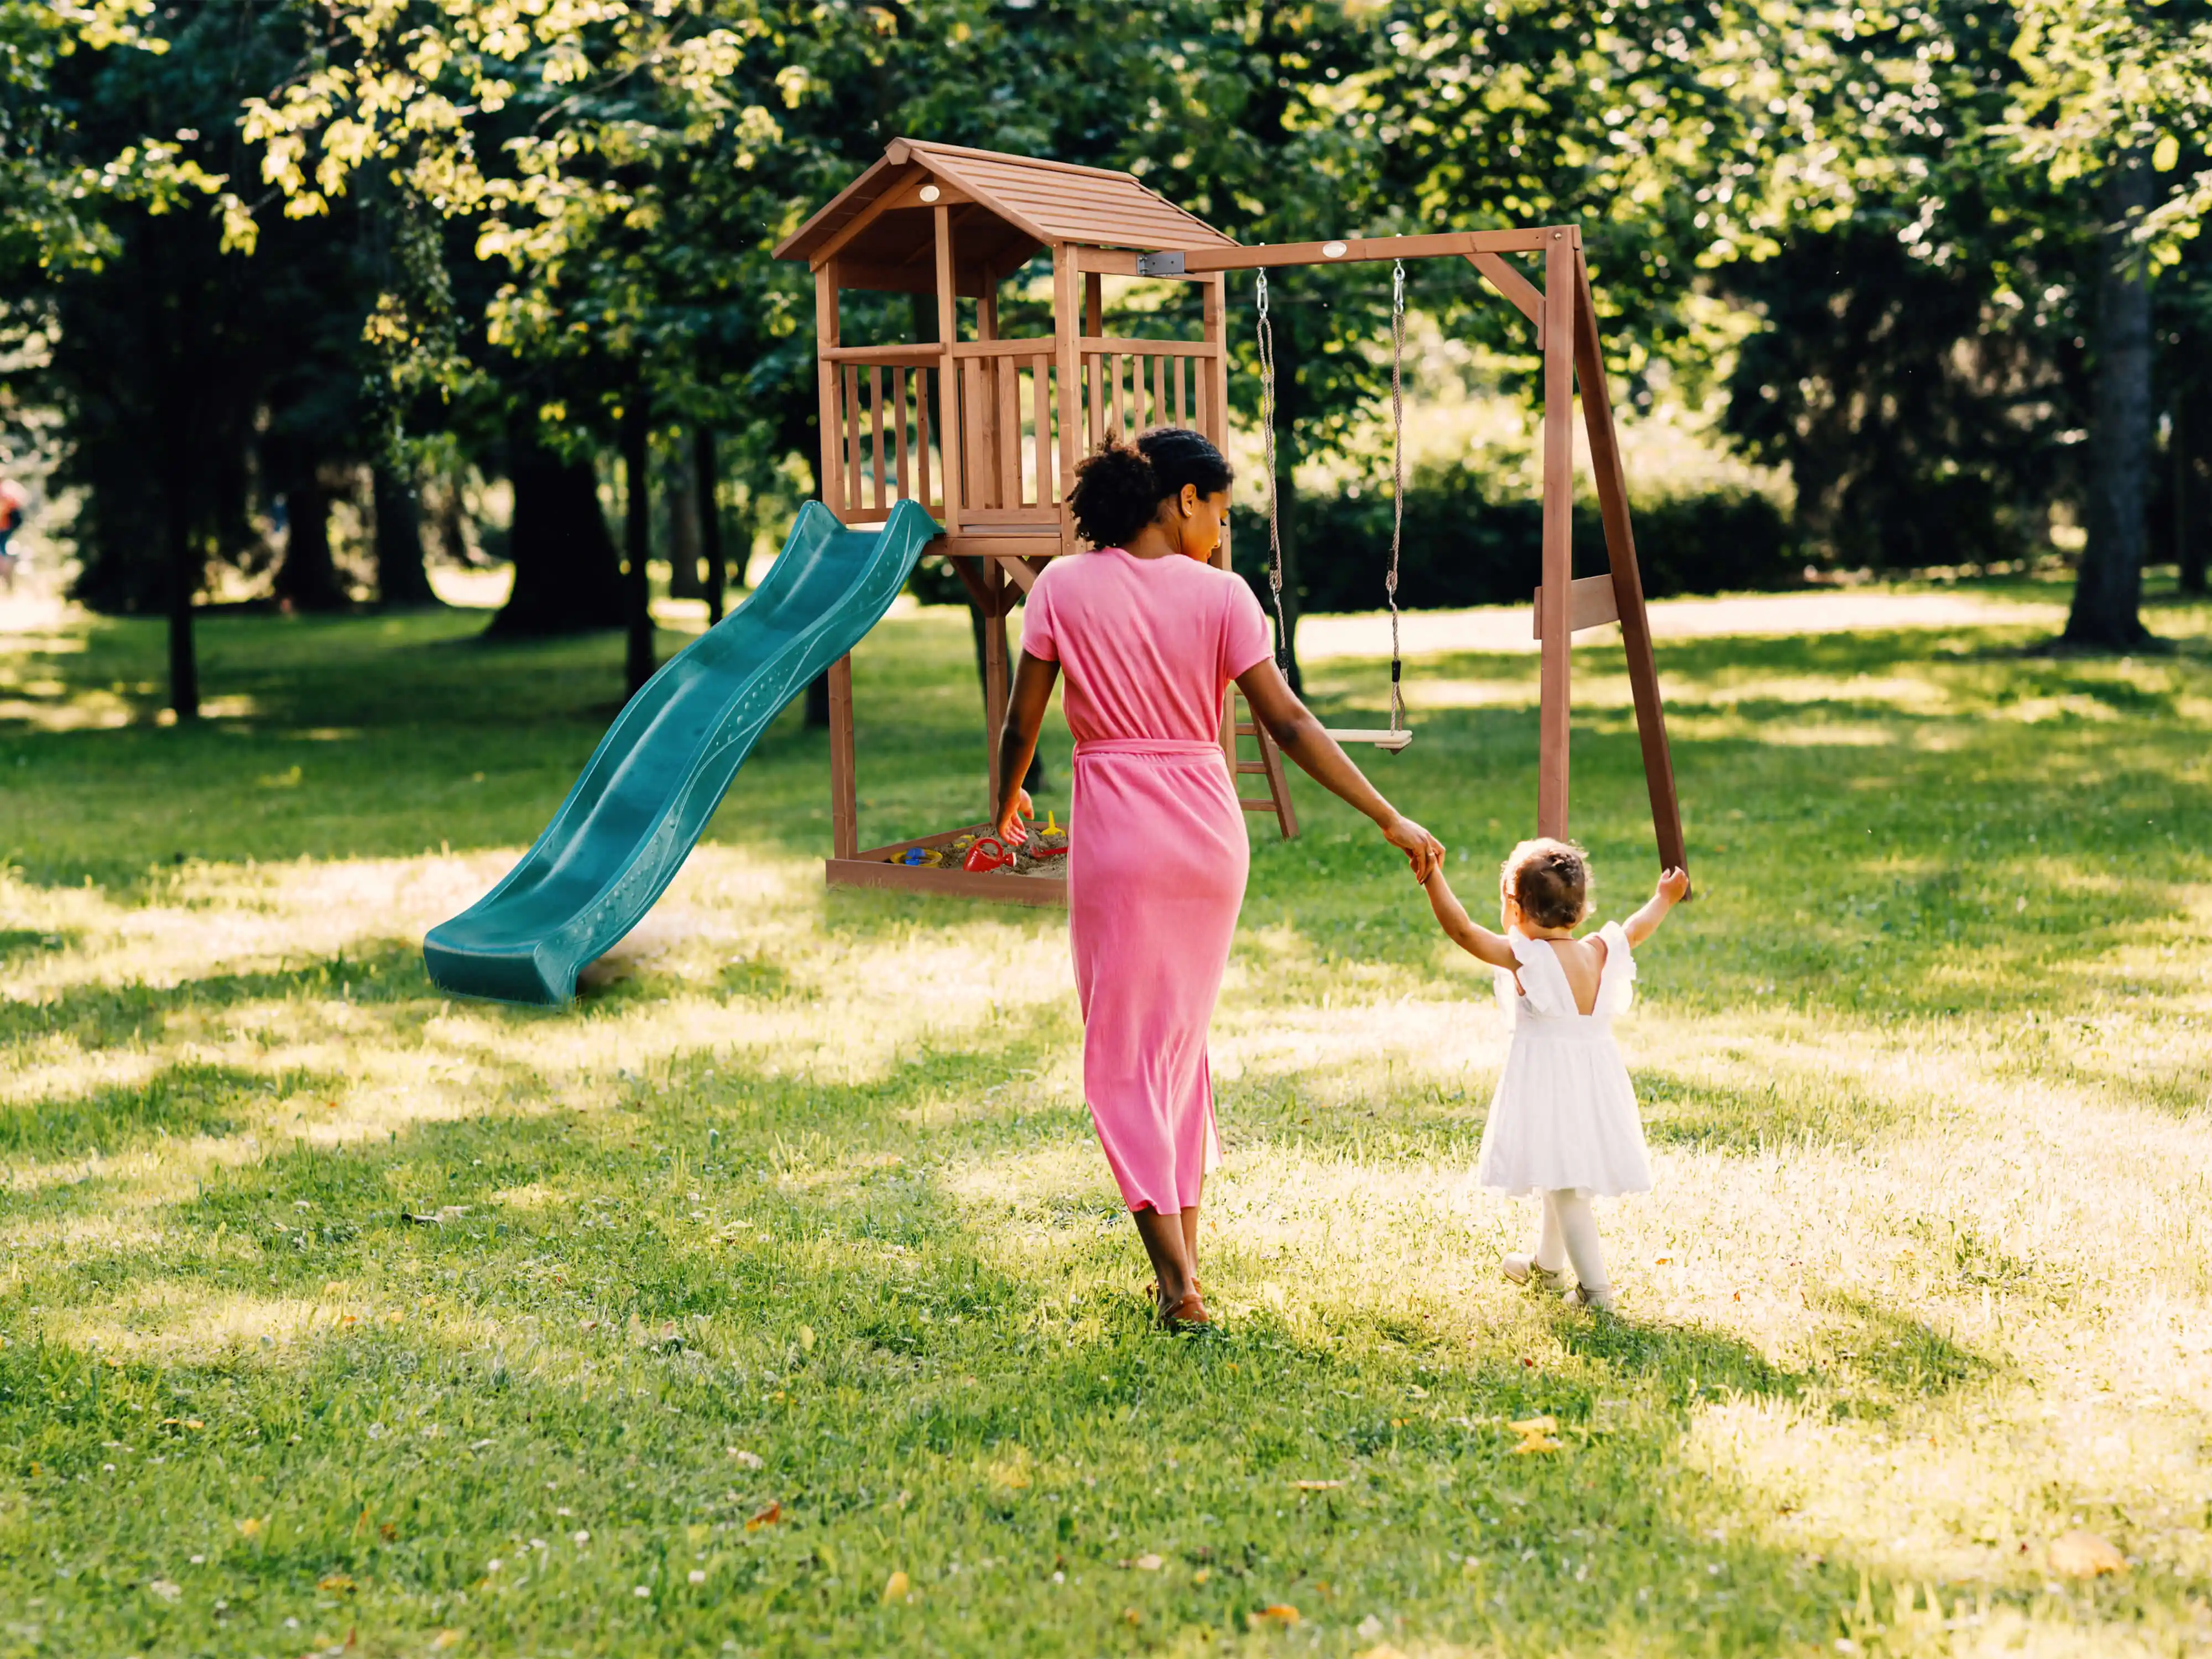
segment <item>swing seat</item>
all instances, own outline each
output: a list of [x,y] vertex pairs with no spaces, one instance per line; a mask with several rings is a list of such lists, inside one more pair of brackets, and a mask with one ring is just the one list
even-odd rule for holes
[[1413,732],[1407,729],[1391,730],[1385,728],[1323,728],[1324,732],[1339,744],[1370,744],[1395,754],[1408,747],[1413,739]]

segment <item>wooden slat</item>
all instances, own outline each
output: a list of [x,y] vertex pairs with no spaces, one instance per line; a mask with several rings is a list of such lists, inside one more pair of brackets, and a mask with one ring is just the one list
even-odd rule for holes
[[1180,357],[1163,359],[1169,366],[1172,381],[1173,404],[1173,419],[1176,425],[1182,426],[1186,423],[1184,385],[1185,378],[1185,360]]
[[[1608,574],[1573,580],[1571,585],[1568,606],[1568,623],[1571,631],[1577,632],[1617,621],[1620,617],[1613,576]],[[1534,638],[1542,640],[1545,607],[1541,586],[1535,590]]]
[[1217,273],[1211,277],[1202,296],[1205,342],[1216,349],[1213,357],[1205,364],[1206,386],[1201,428],[1216,447],[1227,448],[1227,423],[1226,276]]
[[1057,500],[1054,478],[1054,442],[1051,392],[1052,374],[1049,359],[1036,359],[1032,373],[1033,438],[1035,464],[1036,503],[1048,507]]
[[989,794],[986,805],[986,816],[994,817],[1000,796],[1002,778],[999,738],[1006,716],[1009,694],[1006,632],[1004,625],[1006,573],[995,560],[986,570],[985,584],[992,601],[987,611],[984,627],[985,661],[986,744]]
[[1097,272],[1086,270],[1084,278],[1084,312],[1083,331],[1087,337],[1103,337],[1103,278]]
[[848,510],[858,511],[864,506],[860,464],[860,416],[858,387],[858,368],[848,363],[840,368],[842,379],[845,495]]
[[[1569,834],[1570,731],[1571,635],[1568,623],[1571,552],[1572,439],[1572,305],[1548,307],[1541,335],[1544,389],[1541,562],[1546,611],[1540,670],[1539,835],[1565,839]],[[1545,285],[1549,294],[1571,294],[1573,249],[1563,231],[1553,231],[1546,250]]]
[[930,417],[931,381],[941,379],[941,371],[934,376],[928,369],[917,369],[915,375],[915,401],[916,431],[916,497],[927,509],[934,511],[930,486]]
[[850,654],[840,657],[828,670],[831,762],[833,848],[836,857],[850,858],[858,848],[856,777]]
[[1036,526],[1041,530],[1052,522],[1053,515],[1050,507],[1033,505],[1018,505],[1001,507],[970,507],[963,516],[966,523],[1000,528],[1002,534],[1004,526]]
[[1000,478],[1000,501],[1009,508],[1024,505],[1020,437],[1019,362],[1008,357],[995,362],[996,411]]
[[1066,878],[969,873],[963,870],[910,867],[893,863],[857,860],[833,860],[825,862],[824,876],[827,885],[916,891],[952,897],[1047,908],[1064,908],[1067,902]]
[[868,369],[870,391],[872,447],[869,471],[872,483],[873,506],[887,510],[889,507],[883,396],[884,392],[883,368],[872,364]]
[[1103,441],[1106,430],[1103,402],[1103,382],[1106,358],[1093,356],[1083,358],[1088,392],[1088,422],[1085,435],[1085,453],[1095,453]]
[[1121,356],[1117,355],[1109,357],[1112,383],[1113,434],[1126,441],[1129,434],[1127,416],[1127,412],[1124,395],[1122,365],[1125,360]]
[[895,367],[892,371],[892,399],[896,435],[896,476],[897,495],[902,499],[911,499],[910,485],[908,370],[902,367]]
[[983,526],[975,532],[945,538],[942,550],[947,553],[982,557],[1010,556],[1022,558],[1057,556],[1060,546],[1057,523],[1047,522],[1029,526],[994,524]]
[[1593,469],[1605,532],[1610,568],[1636,716],[1661,867],[1689,868],[1663,709],[1634,543],[1620,453],[1614,429],[1586,264],[1578,251],[1574,270],[1575,356]]
[[[1052,500],[1058,501],[1073,484],[1075,465],[1080,458],[1079,440],[1080,356],[1074,343],[1078,331],[1077,313],[1082,290],[1070,247],[1063,244],[1054,250],[1054,319],[1057,342],[1056,380],[1059,464]],[[1065,522],[1070,515],[1063,502],[1060,509]],[[1072,532],[1065,531],[1072,545]]]
[[1165,380],[1169,357],[1156,354],[1152,358],[1152,398],[1150,413],[1150,425],[1162,425],[1168,423],[1167,401]]

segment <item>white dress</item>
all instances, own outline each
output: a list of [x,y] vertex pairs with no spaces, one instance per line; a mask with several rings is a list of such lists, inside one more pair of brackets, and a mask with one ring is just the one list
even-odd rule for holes
[[1520,964],[1518,991],[1512,973],[1497,970],[1497,994],[1512,1030],[1508,1058],[1491,1107],[1480,1147],[1478,1176],[1481,1185],[1515,1195],[1571,1188],[1593,1196],[1649,1192],[1652,1181],[1633,1087],[1610,1030],[1613,1018],[1631,1005],[1635,965],[1625,930],[1615,921],[1600,930],[1607,951],[1592,1013],[1582,1015],[1553,945],[1515,932],[1506,935]]

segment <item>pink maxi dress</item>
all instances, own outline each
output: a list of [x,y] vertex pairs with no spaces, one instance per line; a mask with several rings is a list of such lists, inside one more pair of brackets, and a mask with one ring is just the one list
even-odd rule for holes
[[1106,1158],[1130,1210],[1176,1213],[1198,1201],[1204,1176],[1218,1161],[1206,1039],[1249,872],[1247,831],[1218,738],[1224,696],[1230,681],[1271,654],[1267,620],[1247,586],[1235,575],[1181,556],[1141,560],[1117,548],[1054,560],[1036,580],[1024,606],[1021,649],[1062,667],[1066,716],[1075,739],[1068,877],[1071,946],[1085,1027],[1084,1091]]

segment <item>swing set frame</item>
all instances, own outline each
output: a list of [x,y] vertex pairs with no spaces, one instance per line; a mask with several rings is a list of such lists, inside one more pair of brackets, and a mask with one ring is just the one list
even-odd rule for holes
[[[1570,647],[1574,632],[1617,620],[1621,625],[1661,865],[1686,867],[1671,761],[1579,228],[1571,225],[1243,247],[1127,173],[899,137],[877,162],[778,246],[776,257],[808,263],[815,284],[822,446],[817,470],[824,503],[848,526],[881,524],[898,500],[918,501],[945,529],[929,550],[945,556],[984,619],[986,806],[997,797],[997,742],[1012,678],[1005,619],[1051,558],[1081,550],[1066,499],[1077,462],[1104,437],[1168,422],[1191,425],[1225,446],[1228,398],[1227,275],[1233,271],[1386,260],[1463,258],[1536,326],[1544,365],[1542,585],[1536,592],[1535,635],[1541,643],[1539,833],[1568,835]],[[862,848],[851,659],[830,670],[832,854],[823,872],[829,884],[906,889],[1030,904],[1065,904],[1065,881],[982,874],[904,861],[988,824]],[[1107,276],[1182,279],[1202,291],[1200,339],[1107,333],[1102,283]],[[1281,756],[1256,720],[1238,720],[1233,687],[1223,710],[1221,742],[1233,789],[1243,775],[1265,775],[1267,794],[1241,799],[1245,811],[1273,812],[1286,839],[1297,832]],[[1608,574],[1571,580],[1571,408],[1579,381],[1608,556]],[[858,346],[842,339],[839,295],[848,289],[908,295],[934,301],[933,338]],[[1052,331],[1023,339],[1000,337],[997,303],[1001,284],[1040,253],[1053,263]],[[1541,288],[1512,258],[1541,256]],[[1260,758],[1240,759],[1238,739],[1253,739]]]
[[[1570,832],[1571,641],[1576,632],[1617,621],[1621,629],[1661,866],[1688,869],[1677,793],[1618,439],[1604,374],[1602,353],[1580,228],[1564,224],[1522,229],[1163,251],[1139,258],[1139,275],[1174,276],[1440,258],[1463,258],[1535,327],[1543,363],[1541,582],[1534,594],[1534,636],[1540,642],[1538,834],[1565,839]],[[1572,409],[1578,389],[1609,564],[1605,574],[1574,579],[1571,567]],[[1540,255],[1541,288],[1506,255]]]

